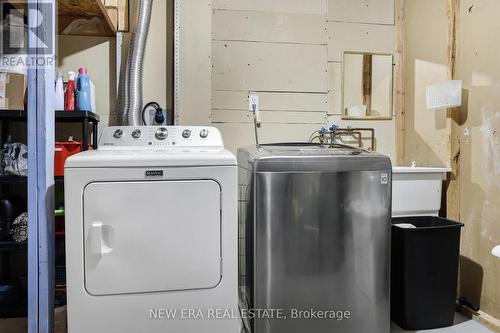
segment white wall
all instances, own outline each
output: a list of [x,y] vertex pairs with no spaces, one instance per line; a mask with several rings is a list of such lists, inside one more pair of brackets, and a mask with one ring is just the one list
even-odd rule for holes
[[[173,80],[172,76],[173,58],[172,46],[171,42],[173,38],[172,25],[173,0],[164,0],[160,1],[153,1],[153,5],[149,31],[146,47],[143,72],[143,105],[153,101],[157,102],[163,107],[169,109],[173,108]],[[121,56],[122,60],[121,70],[125,70],[124,64],[126,63],[129,41],[131,34],[125,32]],[[134,0],[130,0],[130,29],[133,29],[133,22],[135,19],[135,7]]]
[[212,20],[212,104],[211,123],[222,131],[227,147],[235,152],[238,147],[254,143],[252,118],[248,110],[247,95],[255,91],[260,97],[260,107],[262,114],[262,126],[259,130],[260,142],[306,141],[314,130],[335,123],[342,126],[363,127],[374,127],[377,132],[377,150],[395,158],[395,121],[341,121],[341,96],[342,54],[343,50],[393,53],[395,42],[394,11],[394,0],[312,0],[308,1],[294,0],[254,1],[214,0]]
[[460,146],[460,220],[466,225],[462,232],[460,289],[461,295],[481,307],[482,311],[496,318],[497,330],[500,322],[500,260],[491,255],[491,251],[500,241],[500,135],[500,67],[498,61],[500,57],[500,44],[496,42],[500,33],[500,2],[493,0],[460,0],[460,40],[459,45],[460,75],[467,93],[462,110]]
[[[172,38],[172,36],[167,18],[168,5],[171,5],[172,0],[153,1],[153,6],[147,45],[146,48],[146,55],[144,63],[144,81],[143,98],[144,104],[153,101],[157,102],[164,107],[169,107],[172,103],[172,94],[168,91],[172,89],[171,78],[168,74],[170,71],[168,67],[172,65],[172,51],[167,49],[167,38]],[[126,51],[123,56],[126,57]]]
[[[115,59],[116,41],[114,37],[63,36],[58,36],[58,41],[57,64],[57,70],[64,74],[64,79],[68,80],[67,71],[77,71],[79,67],[84,67],[88,69],[90,77],[96,88],[96,110],[94,111],[100,115],[100,129],[107,126],[116,124],[113,114],[115,108],[116,94],[116,63]],[[81,125],[69,126],[66,124],[58,127],[56,132],[57,136],[56,140],[65,140],[71,135],[77,140],[81,140]]]
[[[449,165],[450,157],[450,147],[449,140],[451,123],[447,116],[447,110],[429,111],[426,107],[426,100],[425,96],[426,86],[448,80],[447,4],[447,0],[406,0],[404,4],[405,8],[405,46],[404,59],[405,69],[404,73],[405,81],[405,164],[411,164],[413,160],[420,166],[430,166],[441,167]],[[421,19],[425,16],[426,20]]]
[[182,0],[178,2],[179,22],[175,22],[180,26],[179,32],[180,38],[179,56],[177,68],[179,75],[177,84],[177,97],[174,103],[176,110],[176,123],[184,125],[210,125],[211,101],[211,66],[212,62],[211,27],[211,0],[194,0],[188,1]]

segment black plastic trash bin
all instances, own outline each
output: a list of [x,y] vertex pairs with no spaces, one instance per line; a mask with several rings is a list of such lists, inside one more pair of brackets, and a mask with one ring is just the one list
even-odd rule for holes
[[[408,330],[420,330],[440,328],[453,325],[456,300],[459,258],[460,234],[463,224],[442,218],[426,216],[427,217],[415,217],[393,218],[392,223],[391,307],[391,319],[402,328]],[[410,224],[416,228],[401,228],[396,224]]]

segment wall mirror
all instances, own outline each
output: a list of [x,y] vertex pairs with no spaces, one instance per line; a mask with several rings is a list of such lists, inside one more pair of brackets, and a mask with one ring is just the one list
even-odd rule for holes
[[343,54],[342,107],[342,119],[392,119],[393,111],[393,55],[387,54],[364,52],[351,52],[345,51]]

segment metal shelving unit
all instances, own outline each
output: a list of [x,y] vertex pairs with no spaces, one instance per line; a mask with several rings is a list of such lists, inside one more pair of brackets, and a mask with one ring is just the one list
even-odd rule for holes
[[[97,129],[100,119],[98,115],[92,112],[84,111],[55,111],[55,119],[56,123],[81,123],[82,127],[82,141],[83,149],[86,150],[89,143],[88,137],[89,127],[92,126],[92,132],[95,133],[92,137],[92,143],[93,147],[97,147]],[[2,123],[2,142],[5,142],[9,129],[9,122],[15,121],[22,122],[27,120],[27,112],[22,110],[0,110],[0,120]]]
[[7,241],[0,241],[0,251],[13,250],[22,250],[27,248],[27,242],[23,242]]
[[0,176],[0,184],[20,184],[27,183],[27,177],[10,175],[6,175],[8,176]]
[[[99,116],[93,112],[75,111],[55,111],[55,124],[70,123],[81,123],[82,136],[81,141],[83,150],[87,150],[91,141],[94,149],[97,148]],[[26,111],[18,110],[0,110],[1,144],[6,142],[12,122],[25,122],[29,119]],[[11,255],[15,252],[20,253],[25,253],[28,249],[28,242],[19,243],[10,240],[0,241],[0,265],[3,269],[8,270]],[[4,175],[0,177],[0,192],[7,195],[14,187],[18,189],[21,187],[27,190],[29,180],[28,177],[12,175]],[[7,306],[4,305],[0,307],[0,318],[5,318],[24,317],[27,313],[27,296],[22,296],[18,303]],[[64,184],[64,177],[54,177],[55,184],[61,189]],[[65,241],[64,232],[56,233],[55,238],[59,241]],[[10,280],[15,280],[19,278],[12,275],[10,271],[4,271],[5,274],[10,277]],[[63,292],[64,287],[60,285],[57,292]],[[92,127],[92,139],[90,139],[90,130]]]

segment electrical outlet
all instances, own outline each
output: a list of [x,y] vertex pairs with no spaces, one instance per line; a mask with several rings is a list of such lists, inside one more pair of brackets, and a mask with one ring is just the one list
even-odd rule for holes
[[254,112],[254,107],[255,109],[255,116],[258,123],[260,123],[259,101],[259,96],[254,94],[250,94],[248,97],[249,105],[249,110],[250,112]]
[[253,108],[255,104],[255,110],[257,113],[259,110],[259,97],[258,95],[254,95],[250,94],[248,97],[249,105],[249,111],[251,112],[255,111],[254,110]]
[[149,112],[147,120],[149,120],[148,126],[149,125],[167,125],[167,110],[165,109],[162,110],[162,114],[163,112],[164,119],[163,123],[157,123],[155,120],[155,116],[156,110],[152,109],[148,111]]

